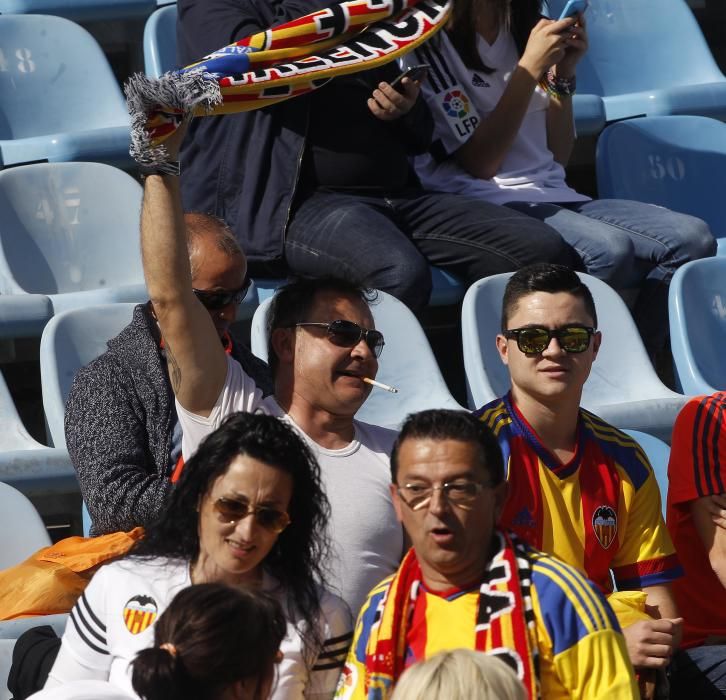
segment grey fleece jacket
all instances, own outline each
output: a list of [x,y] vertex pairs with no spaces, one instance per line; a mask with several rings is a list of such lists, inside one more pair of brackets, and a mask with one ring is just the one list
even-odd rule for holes
[[[165,360],[160,349],[158,327],[145,304],[135,308],[132,322],[108,343],[108,350],[76,373],[66,404],[65,431],[67,446],[79,480],[82,495],[91,515],[93,535],[129,530],[136,526],[149,524],[161,509],[170,490],[172,436],[177,420],[173,394],[168,378]],[[271,393],[271,380],[267,365],[238,343],[234,343],[232,354],[265,394]]]

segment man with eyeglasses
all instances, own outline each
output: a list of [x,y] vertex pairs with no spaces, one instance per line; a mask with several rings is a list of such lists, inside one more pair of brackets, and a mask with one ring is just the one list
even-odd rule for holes
[[[177,177],[164,171],[147,175],[142,213],[142,249],[146,282],[166,344],[178,414],[183,430],[182,451],[185,458],[192,456],[200,442],[230,414],[238,411],[263,412],[284,419],[304,436],[320,463],[323,482],[331,505],[330,533],[332,542],[329,585],[356,613],[370,588],[397,567],[404,550],[403,532],[396,519],[388,490],[389,455],[395,432],[355,420],[355,414],[369,395],[384,342],[383,334],[375,326],[368,303],[371,295],[347,279],[301,279],[277,291],[268,312],[269,364],[274,380],[274,397],[263,397],[252,376],[211,341],[213,327],[199,300],[191,291],[189,264],[183,253],[182,214]],[[174,158],[184,127],[166,145]]]
[[413,544],[396,573],[373,588],[359,616],[352,645],[338,686],[337,697],[354,700],[386,700],[404,669],[446,649],[467,648],[493,655],[514,668],[527,691],[527,697],[625,700],[638,697],[633,671],[615,616],[597,589],[572,567],[523,543],[514,535],[496,528],[509,491],[501,453],[495,436],[472,415],[462,411],[428,410],[407,417],[391,454],[391,493],[397,514]]
[[[509,495],[500,521],[533,546],[553,554],[585,573],[609,598],[622,625],[633,665],[644,670],[665,668],[680,639],[681,623],[669,584],[683,573],[661,515],[661,500],[656,480],[645,454],[633,439],[580,407],[581,392],[601,343],[594,301],[588,288],[571,269],[557,265],[539,264],[524,268],[512,276],[505,289],[502,308],[502,332],[495,338],[500,355],[510,374],[512,391],[475,412],[482,422],[495,432],[506,461]],[[618,592],[612,595],[614,581]]]
[[[67,444],[92,521],[91,534],[96,535],[130,529],[151,522],[163,507],[175,473],[181,463],[181,428],[177,418],[169,376],[164,339],[156,320],[153,306],[150,302],[136,307],[130,324],[108,343],[108,350],[76,374],[66,405],[65,430]],[[214,331],[208,339],[240,362],[266,394],[271,393],[272,387],[268,368],[243,345],[232,338],[229,328],[249,286],[245,257],[232,234],[220,219],[203,214],[187,213],[183,220],[185,243],[183,251],[192,271],[190,285],[212,322]]]

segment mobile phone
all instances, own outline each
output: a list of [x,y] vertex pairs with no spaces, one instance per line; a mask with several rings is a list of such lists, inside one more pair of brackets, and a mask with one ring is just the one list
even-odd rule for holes
[[588,6],[588,0],[568,0],[568,1],[557,21],[572,17],[586,10]]
[[403,78],[408,78],[413,81],[419,81],[425,78],[430,67],[429,64],[419,64],[411,67],[405,70],[390,83],[391,86],[400,92],[404,91],[403,90],[402,82]]

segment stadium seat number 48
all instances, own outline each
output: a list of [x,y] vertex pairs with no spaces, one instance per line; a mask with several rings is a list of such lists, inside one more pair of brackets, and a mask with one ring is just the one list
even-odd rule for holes
[[4,51],[0,48],[0,72],[8,72],[14,68],[19,72],[27,74],[35,72],[36,68],[30,49],[26,48],[18,48],[13,51],[9,61]]

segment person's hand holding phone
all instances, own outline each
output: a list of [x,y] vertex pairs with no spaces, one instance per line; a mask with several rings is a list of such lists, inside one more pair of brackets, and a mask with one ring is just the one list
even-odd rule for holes
[[584,13],[582,12],[573,17],[577,22],[566,30],[566,46],[564,54],[561,60],[557,62],[553,69],[557,77],[564,78],[571,78],[575,76],[577,64],[588,50],[588,40]]
[[567,19],[574,20],[564,31],[566,38],[566,47],[564,56],[553,68],[555,75],[566,79],[574,77],[577,64],[587,50],[588,46],[584,15],[589,5],[589,0],[568,0],[561,13],[558,21],[562,21]]
[[561,20],[554,20],[542,18],[531,31],[523,54],[519,62],[519,66],[527,71],[535,81],[539,81],[550,68],[560,62],[565,56],[570,29],[575,25],[577,19],[569,18]]
[[[420,81],[426,72],[409,70],[403,73],[391,83],[381,82],[367,102],[370,111],[379,119],[386,121],[393,121],[407,114],[413,107],[418,97],[420,90]],[[418,66],[414,68],[422,68]]]

